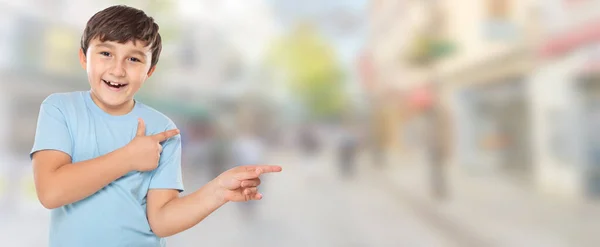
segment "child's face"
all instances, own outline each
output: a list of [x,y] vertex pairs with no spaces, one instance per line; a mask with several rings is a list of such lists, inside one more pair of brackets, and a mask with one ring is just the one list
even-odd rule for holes
[[81,49],[79,55],[82,66],[87,72],[89,81],[93,95],[101,108],[109,113],[127,113],[122,111],[127,110],[135,94],[146,80],[152,75],[155,67],[150,68],[152,55],[150,48],[143,42],[139,41],[135,43],[129,42],[122,44],[110,41],[102,42],[98,39],[92,39],[89,44],[87,54],[83,54]]

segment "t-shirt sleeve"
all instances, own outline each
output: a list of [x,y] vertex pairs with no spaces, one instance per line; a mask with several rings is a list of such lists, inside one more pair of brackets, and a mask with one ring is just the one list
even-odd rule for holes
[[[180,191],[181,193],[184,189],[181,170],[181,135],[176,135],[162,143],[163,149],[159,161],[158,167],[153,172],[149,189],[175,189]],[[174,124],[171,124],[166,130],[176,128]]]
[[72,139],[70,134],[65,116],[58,106],[57,102],[50,96],[43,101],[40,107],[33,147],[30,153],[30,160],[35,152],[43,150],[57,150],[65,153],[72,157]]

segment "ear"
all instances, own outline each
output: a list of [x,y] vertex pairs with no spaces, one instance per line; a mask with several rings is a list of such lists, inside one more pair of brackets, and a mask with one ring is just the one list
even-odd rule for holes
[[150,76],[151,78],[151,76],[154,72],[156,68],[156,64],[155,66],[152,66],[149,70],[147,74],[148,79]]
[[79,60],[81,65],[84,70],[88,69],[87,68],[87,64],[86,55],[81,47],[79,50]]

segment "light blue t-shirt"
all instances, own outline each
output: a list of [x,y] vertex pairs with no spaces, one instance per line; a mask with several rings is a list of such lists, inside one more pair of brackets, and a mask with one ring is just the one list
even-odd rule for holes
[[[149,189],[175,189],[183,192],[181,169],[181,137],[177,135],[164,142],[158,168],[149,172],[131,172],[111,183],[94,194],[80,201],[55,209],[51,210],[50,237],[49,235],[50,247],[110,247],[114,246],[143,247],[165,246],[165,241],[152,232],[146,216],[146,197]],[[175,128],[175,124],[167,117],[159,112],[137,101],[132,111],[126,115],[116,116],[110,115],[99,108],[92,100],[90,91],[51,94],[41,105],[33,148],[30,155],[39,150],[59,150],[71,156],[74,163],[99,157],[122,147],[129,143],[136,135],[138,117],[142,118],[146,125],[146,134],[151,135]]]

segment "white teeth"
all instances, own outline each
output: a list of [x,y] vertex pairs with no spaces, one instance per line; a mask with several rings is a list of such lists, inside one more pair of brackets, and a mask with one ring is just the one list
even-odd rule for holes
[[104,81],[113,86],[121,86],[124,84],[120,84],[109,81]]

